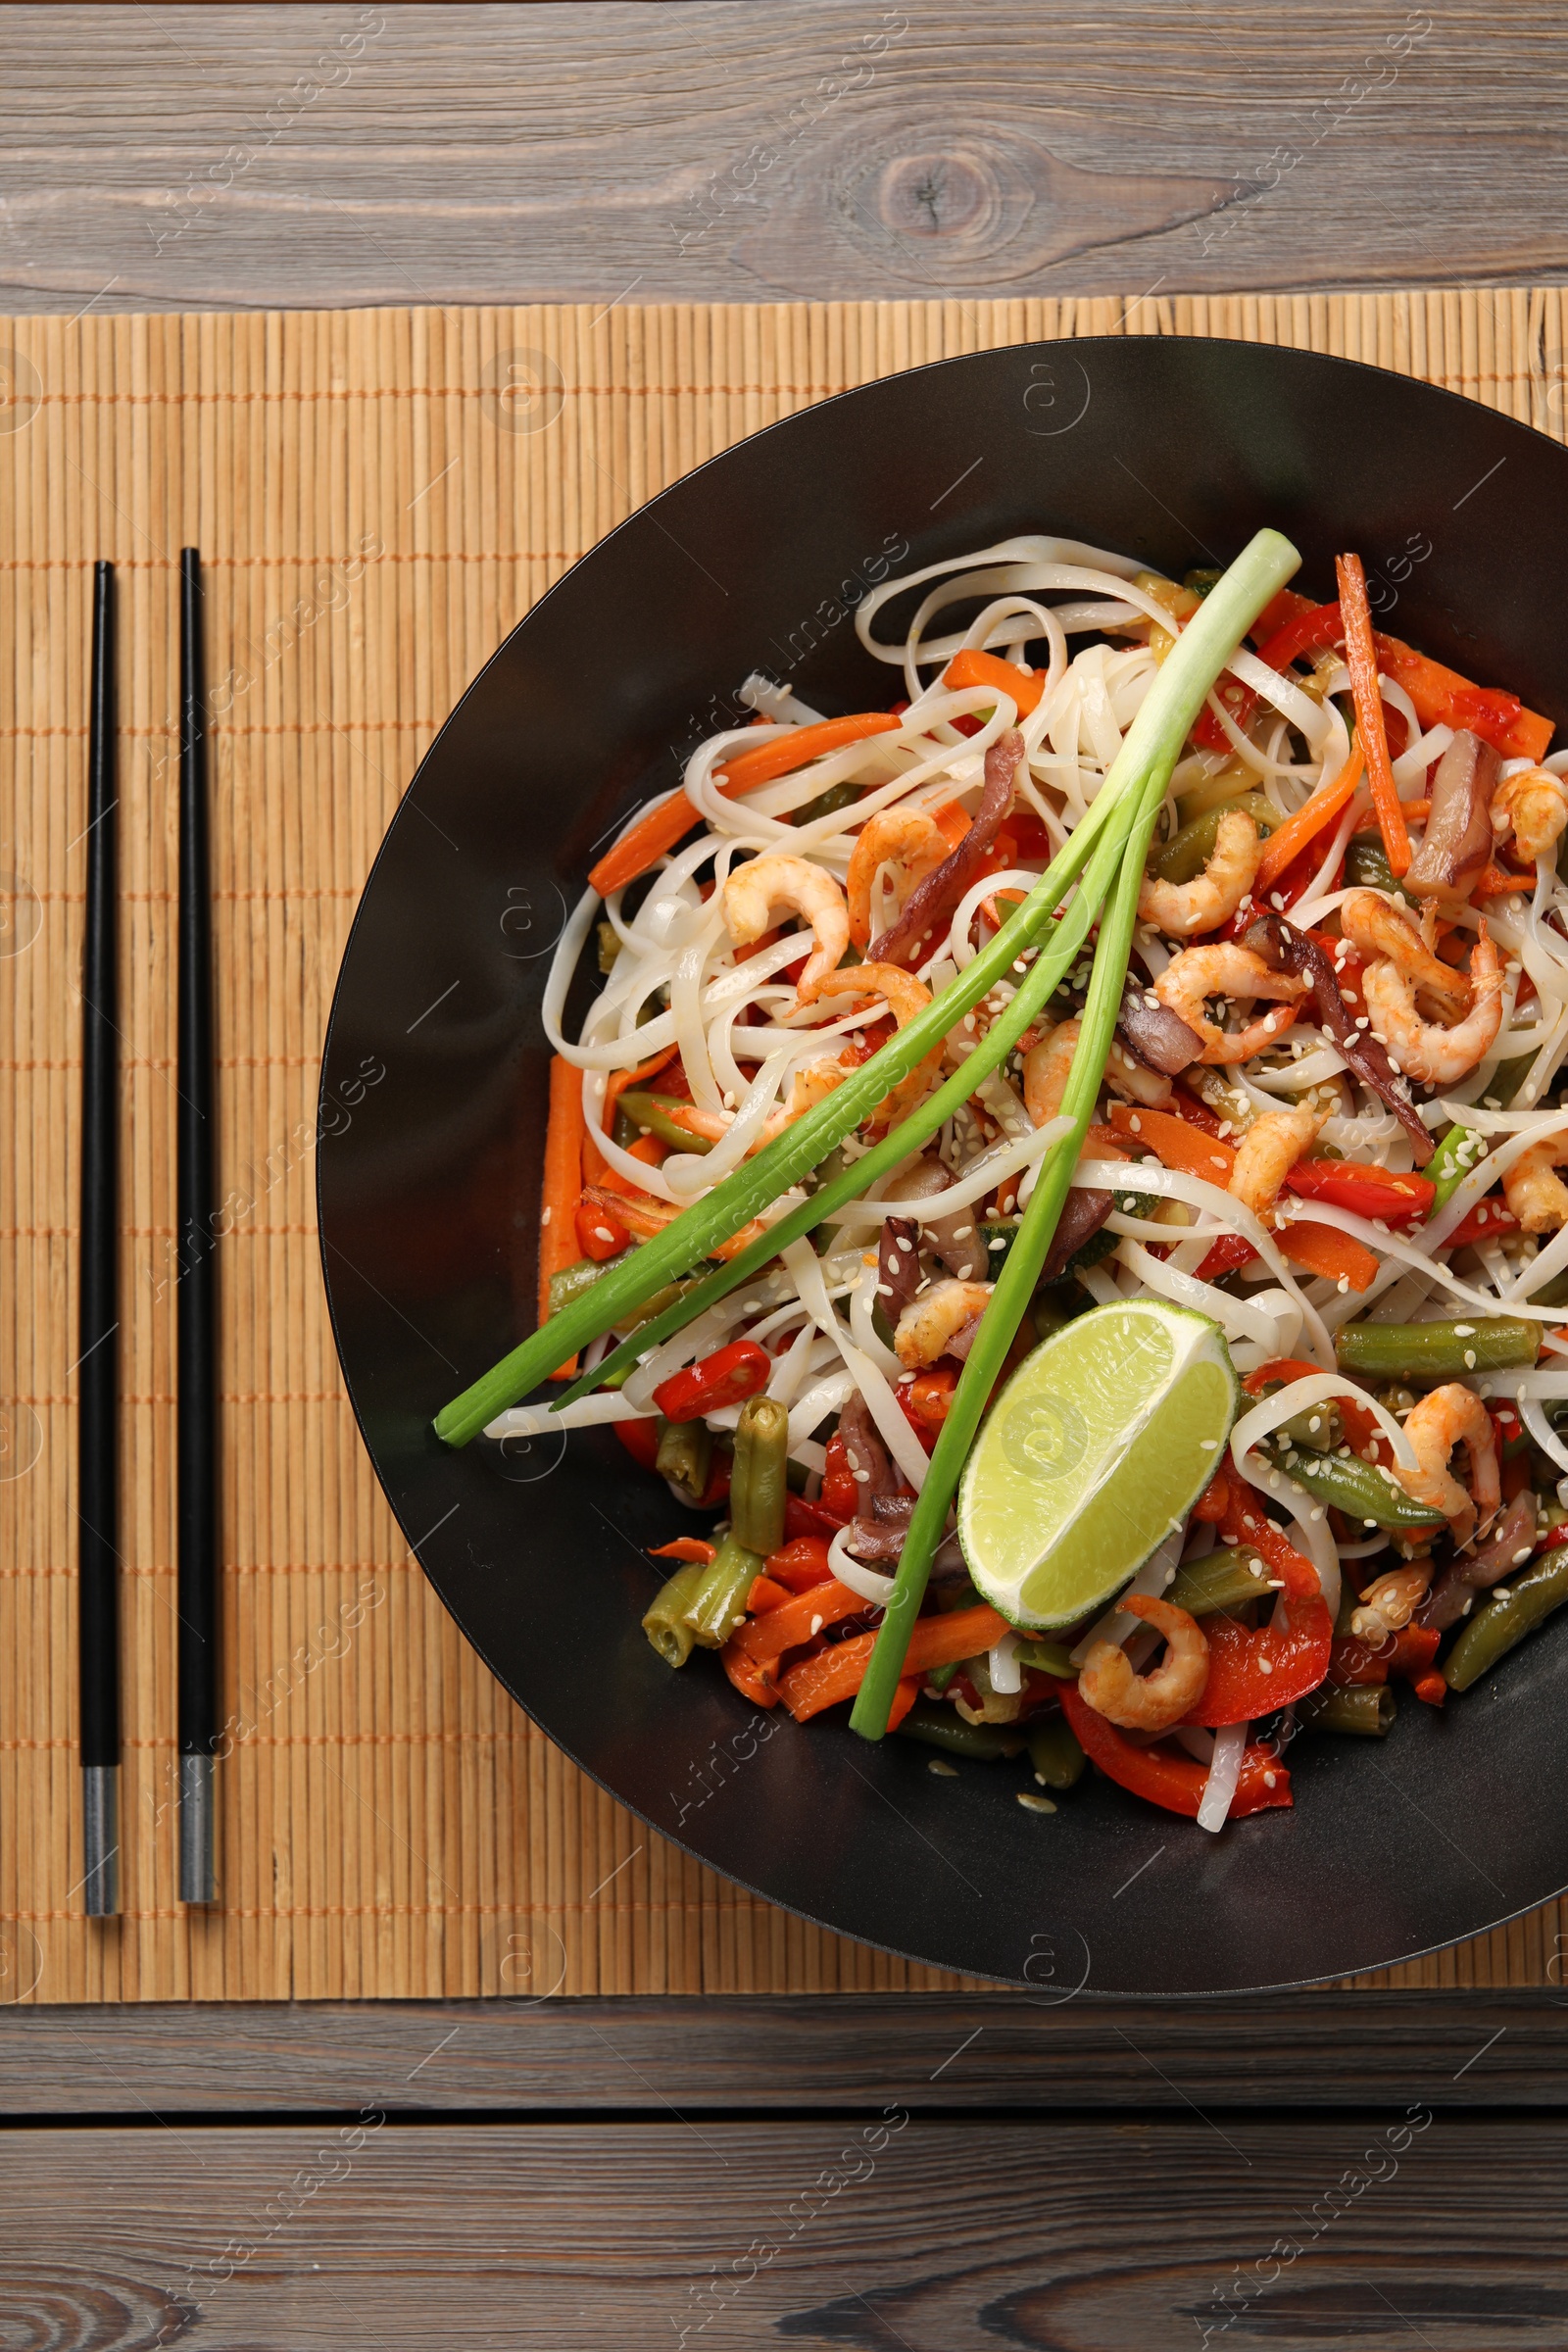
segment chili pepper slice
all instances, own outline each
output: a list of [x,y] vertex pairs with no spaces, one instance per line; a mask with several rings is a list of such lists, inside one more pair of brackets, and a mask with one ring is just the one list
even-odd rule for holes
[[772,1373],[772,1360],[761,1347],[748,1339],[729,1344],[711,1355],[672,1374],[655,1390],[653,1401],[667,1420],[679,1422],[698,1418],[760,1394]]
[[834,1534],[848,1521],[825,1509],[820,1501],[811,1504],[792,1492],[785,1495],[785,1549],[793,1541],[821,1538],[829,1544]]
[[660,1432],[657,1420],[651,1416],[613,1423],[614,1432],[621,1444],[639,1465],[651,1473],[656,1471]]
[[836,1435],[828,1441],[821,1492],[816,1506],[838,1526],[847,1525],[858,1509],[859,1488],[849,1462],[847,1446],[841,1435]]
[[[1057,1686],[1062,1709],[1083,1750],[1103,1774],[1123,1788],[1171,1812],[1196,1818],[1208,1776],[1205,1765],[1160,1746],[1135,1747],[1117,1729],[1083,1700],[1073,1683]],[[1292,1806],[1290,1773],[1269,1747],[1251,1742],[1245,1751],[1230,1814],[1233,1818],[1275,1807]]]

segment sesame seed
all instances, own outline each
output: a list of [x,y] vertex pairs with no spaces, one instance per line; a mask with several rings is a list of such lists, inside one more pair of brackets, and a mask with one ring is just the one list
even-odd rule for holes
[[810,1625],[810,1634],[813,1638],[822,1629],[823,1621],[821,1615],[817,1614],[812,1617]]
[[1054,1814],[1058,1808],[1051,1798],[1036,1795],[1028,1791],[1016,1791],[1016,1801],[1023,1807],[1031,1811],[1044,1814]]
[[1267,1770],[1263,1776],[1265,1786],[1271,1789],[1277,1785],[1277,1775],[1273,1770]]
[[1464,1360],[1467,1370],[1474,1370],[1477,1363],[1477,1355],[1473,1349],[1465,1349],[1464,1354]]
[[1474,1336],[1475,1327],[1456,1323],[1454,1327],[1455,1336],[1466,1338]]
[[1267,1656],[1258,1658],[1259,1671],[1270,1676],[1274,1670],[1273,1662]]
[[961,1240],[969,1238],[973,1235],[974,1228],[972,1223],[954,1229],[953,1239]]
[[957,1777],[957,1768],[946,1759],[939,1757],[933,1757],[927,1761],[927,1772],[937,1777]]
[[1493,1588],[1493,1597],[1505,1601],[1511,1599],[1511,1591],[1500,1584]]

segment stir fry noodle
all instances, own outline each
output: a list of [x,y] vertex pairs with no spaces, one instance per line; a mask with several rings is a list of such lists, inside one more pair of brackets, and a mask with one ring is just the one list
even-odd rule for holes
[[1567,760],[1544,717],[1373,629],[1359,559],[1342,556],[1329,602],[1289,588],[1296,551],[1264,532],[1228,571],[1171,580],[1119,552],[1026,535],[881,583],[856,612],[860,646],[888,682],[863,712],[821,711],[760,672],[739,689],[752,718],[700,744],[675,790],[636,812],[597,864],[554,956],[542,1015],[554,1056],[541,1235],[540,1331],[436,1424],[453,1444],[600,1427],[669,1492],[670,1527],[643,1625],[669,1666],[708,1649],[746,1700],[804,1720],[847,1701],[866,1737],[897,1729],[959,1759],[1022,1758],[1028,1806],[1049,1812],[1085,1767],[1205,1828],[1292,1802],[1287,1748],[1298,1732],[1386,1737],[1401,1690],[1432,1707],[1469,1689],[1568,1597],[1568,891]]

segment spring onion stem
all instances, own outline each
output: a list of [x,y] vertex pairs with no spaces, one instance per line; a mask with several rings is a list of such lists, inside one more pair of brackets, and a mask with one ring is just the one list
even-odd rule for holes
[[[1101,928],[1085,1009],[1061,1108],[1074,1124],[1044,1163],[1016,1241],[1000,1274],[939,1437],[924,1487],[915,1504],[882,1627],[851,1716],[851,1728],[869,1740],[883,1738],[912,1630],[961,1469],[1045,1262],[1102,1085],[1125,981],[1148,848],[1176,760],[1205,695],[1241,636],[1299,564],[1296,551],[1279,534],[1259,533],[1212,591],[1168,658],[1126,739],[1103,791],[1117,780],[1136,805]],[[1201,620],[1215,624],[1198,639]]]

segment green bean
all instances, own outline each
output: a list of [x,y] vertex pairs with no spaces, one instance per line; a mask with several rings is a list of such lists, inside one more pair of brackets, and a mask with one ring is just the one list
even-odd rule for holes
[[1183,1565],[1161,1597],[1195,1617],[1231,1610],[1269,1594],[1269,1571],[1254,1548],[1241,1546],[1218,1548],[1202,1558]]
[[1266,836],[1282,821],[1279,812],[1261,792],[1253,791],[1207,809],[1190,820],[1149,861],[1149,871],[1163,881],[1180,884],[1193,880],[1203,868],[1214,852],[1221,816],[1233,809],[1251,816],[1259,832]]
[[1223,576],[1219,567],[1197,567],[1184,574],[1182,585],[1200,598],[1205,597]]
[[599,1280],[606,1269],[605,1264],[584,1258],[551,1275],[549,1279],[549,1314],[553,1317],[566,1305],[581,1296]]
[[661,1417],[655,1468],[659,1474],[678,1486],[693,1502],[700,1503],[708,1488],[711,1468],[712,1441],[705,1422],[698,1420],[670,1424]]
[[687,1605],[684,1619],[698,1646],[716,1647],[726,1641],[744,1615],[746,1600],[752,1586],[763,1568],[763,1556],[739,1542],[732,1528],[721,1540],[713,1561],[703,1568]]
[[971,1760],[993,1762],[1020,1751],[1024,1743],[1021,1735],[1009,1727],[987,1724],[968,1724],[952,1706],[916,1701],[897,1728],[903,1736]]
[[652,1645],[671,1668],[683,1665],[690,1653],[696,1637],[688,1615],[709,1566],[701,1561],[681,1565],[664,1583],[640,1622]]
[[944,1693],[962,1666],[963,1661],[950,1661],[926,1674],[923,1680],[925,1686]]
[[865,787],[861,784],[845,781],[832,787],[792,812],[787,820],[795,827],[803,826],[830,813],[835,813],[858,803]]
[[1345,861],[1345,886],[1371,888],[1397,895],[1411,904],[1417,903],[1412,896],[1393,874],[1381,837],[1377,833],[1363,832],[1351,836],[1347,847]]
[[[1330,1452],[1342,1443],[1343,1434],[1337,1405],[1331,1402],[1310,1408],[1280,1424],[1272,1436],[1272,1443],[1282,1444],[1293,1449],[1304,1448],[1316,1452]],[[1268,1398],[1281,1393],[1286,1384],[1282,1382],[1270,1382],[1259,1394]]]
[[636,1123],[625,1110],[617,1097],[611,1132],[611,1139],[619,1149],[628,1150],[640,1140],[641,1132]]
[[1480,1133],[1455,1125],[1448,1129],[1423,1172],[1437,1186],[1433,1213],[1446,1204],[1463,1179],[1488,1153],[1487,1138]]
[[1370,1521],[1385,1529],[1427,1530],[1442,1523],[1442,1515],[1415,1502],[1400,1485],[1387,1477],[1379,1467],[1352,1454],[1321,1456],[1266,1447],[1268,1458],[1284,1468],[1285,1474],[1319,1501],[1339,1509],[1358,1524]]
[[1513,1575],[1464,1626],[1442,1671],[1450,1689],[1463,1692],[1568,1598],[1568,1546],[1559,1546],[1518,1575]]
[[1339,1369],[1361,1377],[1435,1382],[1462,1376],[1468,1372],[1501,1370],[1533,1366],[1537,1359],[1540,1326],[1533,1322],[1499,1317],[1475,1321],[1437,1321],[1415,1324],[1353,1323],[1345,1327],[1338,1336],[1336,1351]]
[[681,1105],[673,1100],[640,1092],[626,1092],[620,1096],[618,1104],[643,1132],[651,1134],[675,1150],[705,1153],[713,1148],[711,1140],[692,1133],[675,1121],[670,1112]]
[[1045,1640],[1018,1641],[1015,1646],[1015,1654],[1020,1665],[1031,1667],[1061,1679],[1073,1679],[1078,1670],[1073,1666],[1067,1647],[1061,1643]]
[[1324,1685],[1298,1703],[1297,1712],[1298,1727],[1345,1735],[1385,1738],[1396,1716],[1396,1701],[1391,1685],[1337,1688]]
[[1069,1789],[1082,1775],[1086,1761],[1085,1754],[1065,1717],[1059,1713],[1051,1713],[1035,1719],[1029,1724],[1027,1744],[1032,1766],[1037,1779],[1047,1787],[1057,1789]]
[[750,1398],[743,1405],[735,1435],[735,1448],[729,1499],[732,1525],[737,1542],[764,1556],[779,1548],[783,1541],[787,1472],[789,1416],[786,1405],[760,1394]]

